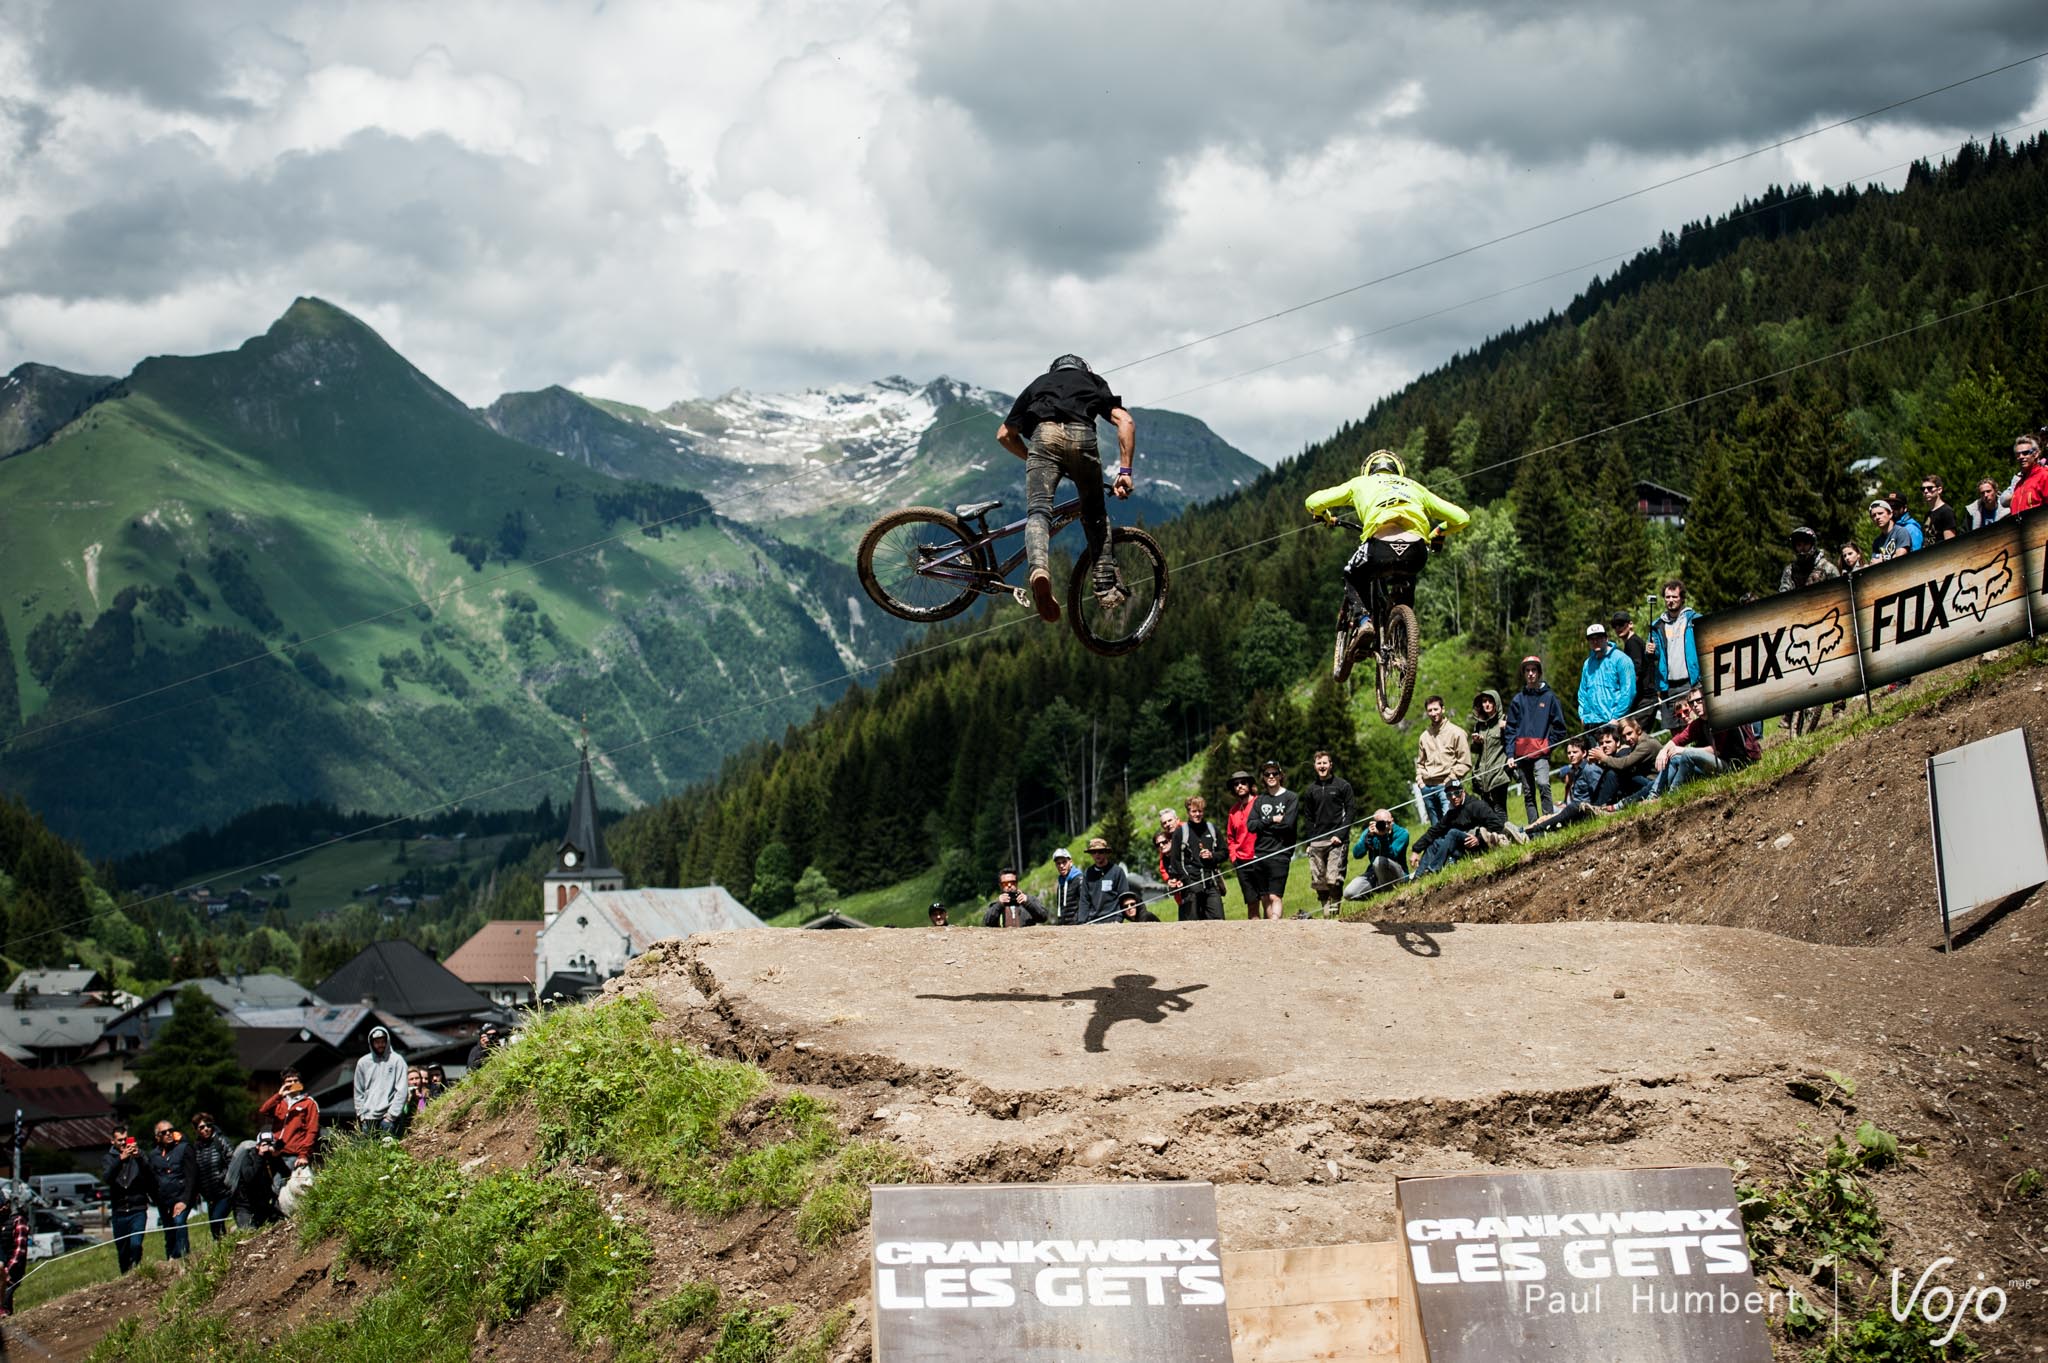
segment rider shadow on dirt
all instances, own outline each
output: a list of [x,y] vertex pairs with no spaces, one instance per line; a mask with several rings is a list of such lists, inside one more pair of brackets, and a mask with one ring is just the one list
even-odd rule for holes
[[1456,926],[1451,923],[1432,923],[1375,921],[1372,925],[1376,932],[1393,937],[1397,944],[1408,954],[1426,959],[1440,957],[1443,949],[1435,937],[1454,931]]
[[1114,976],[1112,984],[1055,995],[1015,991],[1002,991],[955,995],[921,994],[916,998],[941,1001],[972,1002],[1092,1002],[1095,1006],[1084,1031],[1084,1050],[1089,1053],[1106,1053],[1106,1039],[1110,1027],[1121,1020],[1157,1024],[1164,1021],[1168,1013],[1184,1013],[1194,1005],[1186,995],[1206,987],[1202,982],[1173,989],[1158,988],[1156,977],[1137,973]]

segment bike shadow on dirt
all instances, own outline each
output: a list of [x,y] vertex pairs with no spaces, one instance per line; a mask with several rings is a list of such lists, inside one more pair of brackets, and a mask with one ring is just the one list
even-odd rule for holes
[[1123,973],[1106,985],[1054,995],[1017,990],[959,994],[918,994],[915,998],[938,1001],[967,1002],[994,1002],[1093,1003],[1094,1007],[1084,1029],[1084,1050],[1089,1053],[1107,1053],[1106,1041],[1110,1028],[1119,1022],[1132,1021],[1154,1025],[1164,1022],[1169,1013],[1186,1013],[1195,1003],[1186,996],[1207,987],[1203,982],[1171,989],[1159,988],[1156,976]]
[[1441,957],[1443,947],[1436,937],[1455,931],[1455,924],[1410,922],[1374,921],[1372,926],[1376,932],[1392,937],[1402,950],[1413,956],[1426,959]]

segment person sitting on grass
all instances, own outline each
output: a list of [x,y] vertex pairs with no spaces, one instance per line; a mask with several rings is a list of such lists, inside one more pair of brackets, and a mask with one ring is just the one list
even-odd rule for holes
[[1605,768],[1589,760],[1589,746],[1583,737],[1574,737],[1567,742],[1569,764],[1565,772],[1566,796],[1564,804],[1551,814],[1527,824],[1524,831],[1527,836],[1535,837],[1592,816],[1595,811],[1595,799],[1600,785],[1607,773]]
[[1448,804],[1444,814],[1434,822],[1418,843],[1420,859],[1415,874],[1417,878],[1441,871],[1450,861],[1485,851],[1495,837],[1505,841],[1509,837],[1505,817],[1482,798],[1466,791],[1463,781],[1453,777],[1444,783],[1443,792]]
[[1119,917],[1117,921],[1125,923],[1156,923],[1161,921],[1145,907],[1139,893],[1134,890],[1125,890],[1118,898]]

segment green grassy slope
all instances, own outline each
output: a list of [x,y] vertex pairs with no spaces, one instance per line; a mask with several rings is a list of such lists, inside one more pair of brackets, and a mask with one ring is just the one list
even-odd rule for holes
[[[635,747],[603,765],[613,792],[631,802],[711,772],[722,752],[806,716],[836,685],[792,701],[786,693],[887,655],[902,634],[885,622],[854,623],[851,574],[700,511],[647,536],[630,527],[654,516],[615,479],[498,435],[344,312],[302,299],[266,334],[225,355],[152,360],[45,446],[0,464],[0,539],[8,544],[9,590],[0,603],[27,731],[271,649],[279,656],[12,744],[0,761],[0,787],[22,794],[60,830],[100,854],[141,845],[269,800],[326,799],[347,807],[413,809],[567,762],[578,723],[587,716],[594,746],[604,750],[708,719],[704,726]],[[485,803],[529,803],[534,787],[486,794]],[[540,562],[623,531],[601,549]],[[322,639],[327,632],[388,611],[384,618]]]

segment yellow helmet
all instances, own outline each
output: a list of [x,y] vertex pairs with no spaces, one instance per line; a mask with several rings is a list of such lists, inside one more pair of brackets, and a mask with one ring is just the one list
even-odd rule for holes
[[1405,468],[1399,456],[1391,450],[1381,449],[1371,453],[1363,463],[1362,472],[1368,475],[1379,473],[1390,473],[1397,476],[1405,476]]

